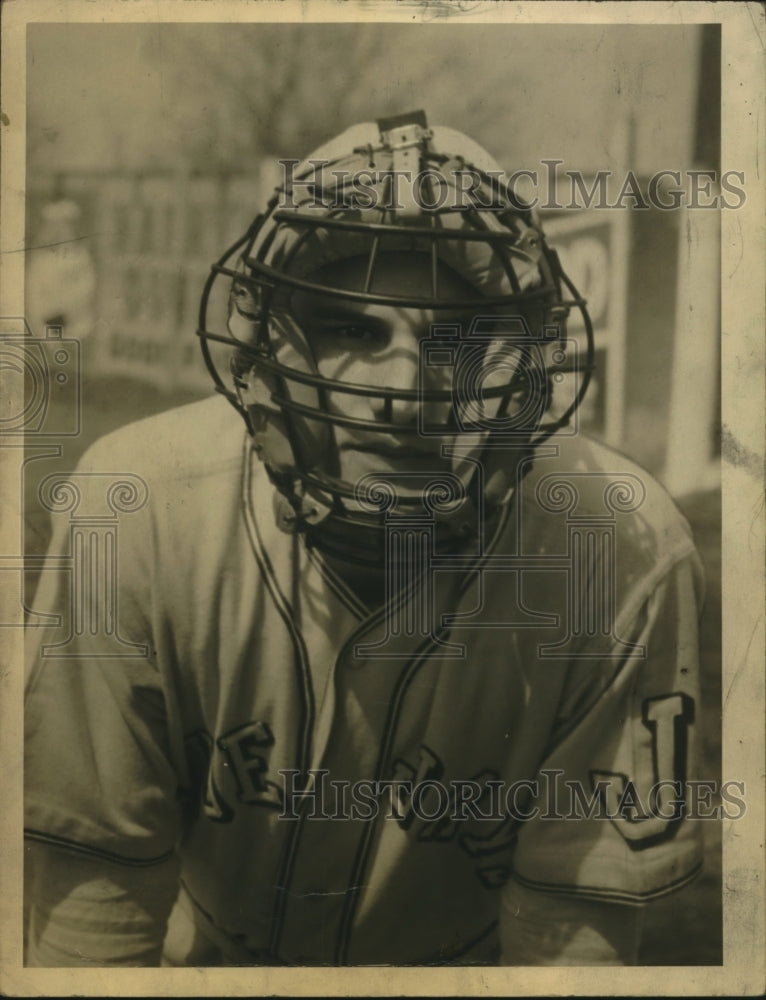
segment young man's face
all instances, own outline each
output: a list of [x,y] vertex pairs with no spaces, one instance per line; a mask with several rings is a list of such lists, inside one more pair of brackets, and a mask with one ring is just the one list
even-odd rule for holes
[[[452,371],[449,366],[426,366],[421,374],[420,341],[430,336],[432,323],[459,325],[466,332],[476,310],[442,308],[435,310],[353,302],[345,298],[299,291],[292,295],[291,308],[312,350],[320,374],[328,379],[400,390],[452,390]],[[333,414],[379,423],[391,422],[402,432],[386,433],[340,426],[335,427],[338,469],[334,471],[343,481],[355,483],[367,473],[398,473],[437,474],[452,469],[452,462],[441,454],[441,446],[453,440],[453,436],[412,433],[419,426],[419,411],[423,424],[447,424],[450,410],[449,401],[394,400],[387,418],[383,398],[329,392],[328,408]],[[432,297],[431,257],[413,252],[381,254],[376,262],[370,292],[424,298]],[[350,290],[364,290],[368,259],[352,258],[331,263],[310,276],[310,280]],[[438,294],[442,300],[477,298],[477,290],[453,271],[439,263],[437,271]]]

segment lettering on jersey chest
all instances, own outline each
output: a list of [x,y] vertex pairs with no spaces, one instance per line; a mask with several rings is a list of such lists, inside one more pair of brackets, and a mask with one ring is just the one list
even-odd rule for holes
[[305,775],[295,768],[274,768],[272,757],[277,742],[268,721],[253,720],[215,739],[201,729],[187,739],[187,758],[194,773],[198,809],[210,822],[231,823],[241,808],[267,808],[274,818],[287,823],[303,818],[312,821],[361,821],[390,823],[418,844],[455,845],[468,857],[482,862],[475,872],[487,889],[502,884],[510,874],[508,865],[483,865],[483,859],[509,849],[514,841],[516,822],[506,814],[502,795],[504,786],[496,770],[485,767],[466,779],[449,776],[439,755],[423,744],[414,760],[396,757],[387,779],[350,782],[332,778],[326,769],[309,770]]
[[271,752],[276,740],[267,721],[253,720],[228,732],[215,740],[205,730],[198,730],[187,739],[187,756],[201,802],[202,810],[207,818],[216,822],[231,822],[234,816],[236,805],[268,807],[281,810],[283,805],[281,787],[269,777]]

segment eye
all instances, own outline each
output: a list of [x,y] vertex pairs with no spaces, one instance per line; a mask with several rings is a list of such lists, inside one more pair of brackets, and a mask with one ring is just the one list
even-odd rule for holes
[[336,342],[350,348],[355,347],[376,348],[384,345],[385,339],[380,330],[370,325],[353,322],[345,322],[324,326],[318,333],[323,337],[328,337]]

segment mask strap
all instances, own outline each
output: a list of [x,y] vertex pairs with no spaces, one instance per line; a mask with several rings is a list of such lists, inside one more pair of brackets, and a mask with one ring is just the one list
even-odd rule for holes
[[422,209],[415,196],[418,175],[421,167],[421,159],[432,133],[428,127],[425,114],[422,110],[377,120],[383,143],[392,153],[392,164],[394,191],[397,215],[403,219],[420,217]]

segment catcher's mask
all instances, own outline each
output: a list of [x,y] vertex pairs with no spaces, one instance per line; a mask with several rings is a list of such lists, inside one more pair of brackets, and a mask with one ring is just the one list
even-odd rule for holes
[[[481,147],[454,129],[428,127],[422,111],[352,127],[301,162],[282,161],[285,176],[264,212],[212,268],[202,295],[198,332],[205,361],[218,389],[244,417],[256,450],[278,492],[277,521],[284,530],[305,532],[309,544],[365,565],[380,565],[385,557],[385,523],[395,509],[397,515],[430,512],[437,525],[437,545],[450,550],[480,530],[485,516],[511,493],[531,451],[570,419],[585,395],[594,361],[593,329],[585,304],[547,245],[536,213],[516,198],[497,165]],[[422,376],[416,388],[365,384],[322,375],[294,298],[309,295],[335,302],[429,311],[435,317],[430,334],[418,343]],[[411,440],[414,447],[438,437],[449,472],[399,477],[394,473],[368,474],[356,481],[344,480],[338,457],[337,434],[350,428],[356,434]],[[429,292],[399,294],[377,279],[382,263],[398,253],[429,262]],[[229,283],[226,333],[208,327],[212,291],[219,278]],[[585,356],[562,349],[569,308],[578,308],[585,324]],[[571,398],[551,409],[553,378],[573,371]],[[353,283],[332,281],[334,262],[354,260],[363,278]],[[392,418],[394,406],[416,402],[421,415],[406,425]],[[343,413],[361,397],[374,401],[375,420]],[[231,346],[228,377],[213,356],[211,341]],[[434,366],[450,369],[450,384],[435,388],[427,376]],[[474,317],[462,326],[438,323],[457,309]],[[445,294],[443,274],[458,274],[461,295]],[[443,413],[436,423],[422,415]]]

